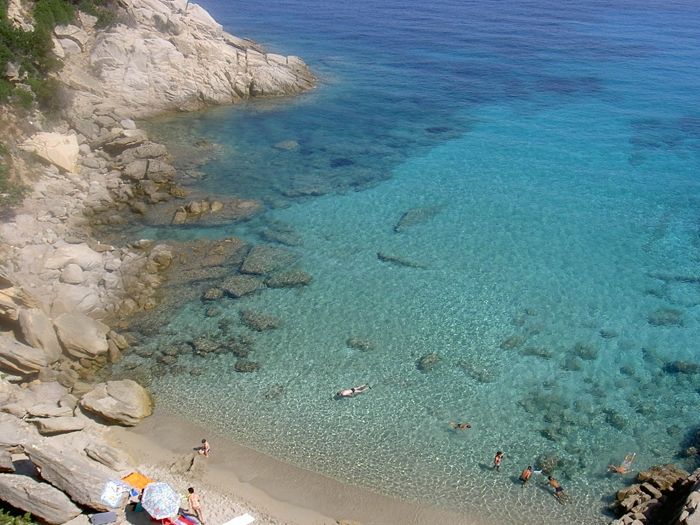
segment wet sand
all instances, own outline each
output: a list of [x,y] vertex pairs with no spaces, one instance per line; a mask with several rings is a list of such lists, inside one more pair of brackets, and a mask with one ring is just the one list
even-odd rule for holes
[[[133,429],[113,427],[109,434],[114,444],[127,451],[147,472],[150,467],[155,474],[174,471],[194,486],[205,488],[205,510],[211,517],[224,516],[220,521],[207,517],[207,525],[215,525],[233,517],[246,509],[262,522],[307,525],[320,525],[335,524],[343,520],[369,525],[409,524],[414,525],[454,524],[475,525],[497,525],[482,518],[475,518],[398,500],[361,489],[289,464],[230,441],[182,418],[158,409],[155,414]],[[187,473],[183,467],[194,456],[193,451],[204,436],[210,441],[212,452],[209,458],[196,457],[194,469]],[[228,497],[242,504],[242,508],[228,510],[220,508],[223,504],[219,498],[207,496],[207,492],[213,495]]]

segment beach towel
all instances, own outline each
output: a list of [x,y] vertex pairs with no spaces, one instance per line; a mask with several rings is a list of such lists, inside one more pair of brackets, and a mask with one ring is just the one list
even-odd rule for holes
[[254,517],[247,513],[237,517],[223,524],[224,525],[247,525],[255,521]]
[[138,472],[132,472],[132,473],[122,478],[122,480],[131,486],[139,490],[143,490],[146,486],[155,481]]

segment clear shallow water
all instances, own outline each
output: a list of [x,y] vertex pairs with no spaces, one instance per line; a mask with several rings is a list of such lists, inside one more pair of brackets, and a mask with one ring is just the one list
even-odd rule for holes
[[[699,425],[700,374],[674,373],[672,362],[699,363],[700,310],[698,221],[700,149],[700,46],[693,36],[700,17],[690,3],[563,6],[542,1],[513,4],[439,2],[430,6],[269,2],[252,10],[238,3],[203,3],[232,32],[272,44],[273,49],[304,56],[323,80],[318,90],[291,102],[257,104],[177,118],[162,124],[163,136],[183,131],[223,145],[222,155],[206,165],[198,189],[262,199],[269,211],[249,224],[181,230],[146,228],[143,233],[157,238],[237,235],[257,243],[262,229],[279,220],[301,238],[299,266],[313,275],[313,284],[302,289],[270,290],[240,299],[219,301],[220,317],[205,317],[206,305],[197,300],[171,312],[170,322],[145,347],[159,349],[205,334],[223,337],[222,317],[234,333],[251,333],[239,322],[240,309],[255,309],[283,319],[280,329],[257,334],[251,356],[262,368],[251,375],[233,372],[234,356],[179,356],[180,365],[205,368],[199,377],[160,373],[152,385],[160,401],[223,430],[236,440],[295,463],[374,490],[494,518],[503,523],[599,523],[604,502],[623,482],[605,475],[606,464],[636,450],[639,467],[674,460],[690,429]],[[514,481],[522,468],[544,454],[560,459],[555,472],[573,498],[562,508],[536,483],[524,490]],[[415,207],[435,208],[434,216],[397,234],[393,227],[404,212]],[[338,388],[366,382],[374,386],[369,393],[351,400],[331,401]],[[416,262],[423,268],[401,267],[377,260],[378,251]],[[428,373],[416,369],[418,358],[436,351],[441,361]],[[365,353],[346,346],[350,335],[370,340],[376,348]],[[496,449],[507,452],[501,474],[488,470]],[[449,430],[447,421],[468,420],[474,427],[464,434]],[[299,143],[292,151],[272,147],[289,139]]]

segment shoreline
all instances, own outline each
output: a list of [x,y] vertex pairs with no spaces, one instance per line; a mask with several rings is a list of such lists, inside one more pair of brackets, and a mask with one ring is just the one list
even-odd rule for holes
[[114,445],[126,451],[140,464],[146,462],[160,468],[167,468],[181,460],[192,457],[191,450],[205,435],[213,447],[210,458],[196,458],[197,467],[193,471],[193,481],[216,491],[229,495],[274,518],[288,524],[317,525],[360,522],[364,525],[383,525],[397,523],[408,523],[418,525],[432,525],[438,523],[468,523],[472,525],[498,525],[481,517],[467,516],[436,508],[399,500],[363,489],[287,463],[229,440],[162,408],[157,408],[154,414],[133,428],[111,427],[107,434]]

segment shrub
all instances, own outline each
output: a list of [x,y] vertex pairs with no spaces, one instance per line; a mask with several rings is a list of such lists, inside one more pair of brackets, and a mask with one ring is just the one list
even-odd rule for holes
[[3,509],[0,509],[0,525],[32,525],[36,523],[32,519],[31,514],[27,513],[23,515],[16,515],[9,512]]

